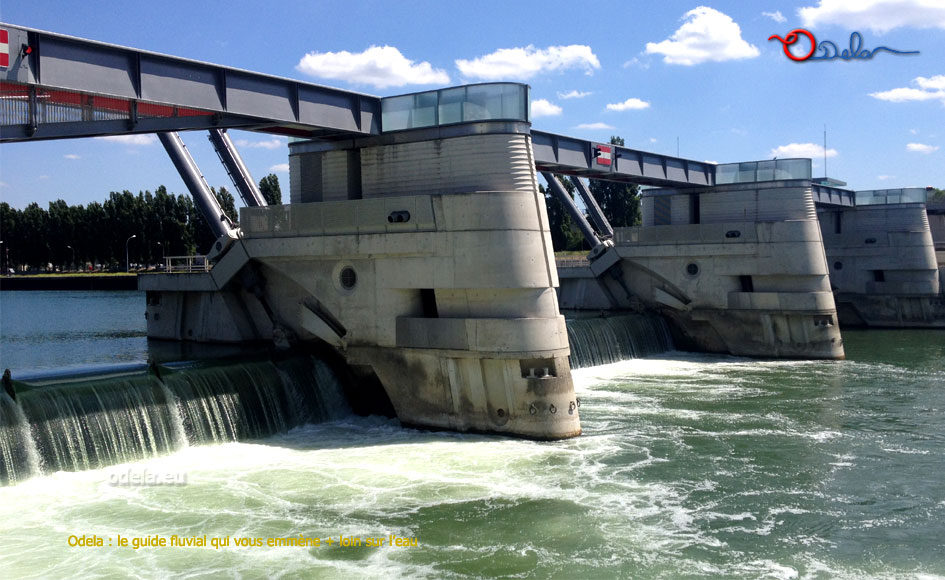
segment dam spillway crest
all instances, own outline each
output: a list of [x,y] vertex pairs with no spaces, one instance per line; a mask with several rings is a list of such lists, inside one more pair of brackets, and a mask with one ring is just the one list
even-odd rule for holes
[[350,414],[342,384],[325,362],[308,355],[259,360],[230,360],[217,364],[195,364],[181,368],[161,367],[158,374],[147,370],[45,384],[17,383],[17,400],[0,393],[0,484],[13,484],[44,473],[84,470],[163,455],[190,445],[220,443],[263,438],[304,424],[333,420]]

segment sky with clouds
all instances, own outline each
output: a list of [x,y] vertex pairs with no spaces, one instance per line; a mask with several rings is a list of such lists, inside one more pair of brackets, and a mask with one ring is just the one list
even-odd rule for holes
[[[468,83],[509,80],[531,85],[533,124],[537,129],[601,141],[617,134],[634,148],[706,161],[728,162],[790,157],[812,157],[816,176],[826,172],[858,189],[933,185],[945,188],[945,0],[733,0],[647,3],[513,2],[375,1],[264,3],[246,1],[135,3],[101,0],[78,9],[72,1],[48,0],[42,3],[4,3],[0,16],[4,22],[384,96]],[[177,194],[187,191],[156,138],[150,134],[89,139],[0,145],[0,199],[16,207],[62,199],[73,204],[105,199],[110,191],[154,189],[162,183]],[[796,62],[788,58],[779,39],[798,27],[807,30],[818,42],[831,41],[841,50],[850,46],[851,33],[860,32],[864,50],[883,46],[920,55],[901,55],[880,51],[871,59]],[[284,137],[233,131],[231,135],[256,180],[275,171],[288,193],[288,146]],[[193,132],[182,135],[211,185],[232,187],[204,133]],[[811,48],[803,34],[790,50],[800,56]]]

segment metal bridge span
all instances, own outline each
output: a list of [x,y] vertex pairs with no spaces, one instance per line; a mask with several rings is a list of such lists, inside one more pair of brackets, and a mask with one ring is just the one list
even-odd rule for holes
[[[387,99],[374,96],[110,44],[0,23],[8,36],[8,66],[0,70],[0,143],[140,133],[235,128],[307,139],[336,140],[375,136],[384,134],[383,117]],[[713,164],[619,147],[532,130],[537,170],[663,187],[714,186],[715,168]],[[601,147],[612,149],[610,164],[598,162]]]
[[[395,97],[385,98],[268,75],[13,25],[0,23],[6,36],[8,53],[5,67],[0,66],[0,143],[113,135],[235,128],[305,139],[333,141],[371,137],[391,133],[384,128],[385,110]],[[776,174],[776,162],[714,164],[530,130],[537,171],[667,188],[702,188],[728,183],[748,165],[758,168],[767,163]],[[855,192],[812,181],[814,200],[820,206],[854,206]]]

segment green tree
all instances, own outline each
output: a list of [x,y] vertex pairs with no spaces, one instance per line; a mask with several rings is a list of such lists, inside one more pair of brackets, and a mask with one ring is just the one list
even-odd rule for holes
[[[553,249],[557,252],[564,251],[577,251],[587,248],[582,235],[575,225],[562,202],[546,187],[539,185],[539,191],[544,194],[545,198]],[[568,194],[573,198],[574,186],[567,178],[556,177],[565,188]]]
[[16,263],[15,258],[16,256],[15,249],[12,245],[16,235],[19,218],[19,211],[12,208],[5,202],[0,202],[0,238],[3,242],[0,246],[0,266],[5,274],[7,268],[15,268]]
[[59,200],[49,203],[47,229],[44,236],[50,251],[50,259],[54,265],[63,269],[72,267],[71,263],[74,252],[68,248],[75,249],[77,242],[75,238],[74,210],[63,200]]
[[45,269],[50,260],[50,256],[47,236],[48,218],[48,213],[35,202],[30,204],[23,210],[21,222],[24,227],[18,228],[13,242],[18,252],[18,256],[23,262],[31,267]]
[[282,194],[280,184],[277,175],[271,173],[259,181],[259,189],[268,205],[282,205]]
[[[635,184],[631,184],[591,179],[589,188],[612,227],[626,227],[640,225],[642,221],[642,215],[640,206],[639,187]],[[623,146],[625,141],[619,136],[612,136],[610,141],[612,145]]]

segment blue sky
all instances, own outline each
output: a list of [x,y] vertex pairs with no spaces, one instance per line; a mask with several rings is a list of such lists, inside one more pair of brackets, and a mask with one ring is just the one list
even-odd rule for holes
[[[794,156],[814,157],[814,175],[823,175],[823,130],[827,127],[827,173],[857,189],[932,185],[945,188],[945,0],[866,0],[594,2],[308,1],[262,3],[257,1],[132,3],[107,0],[85,3],[48,0],[41,2],[3,2],[0,21],[383,96],[486,80],[518,80],[531,84],[534,128],[601,141],[620,134],[630,147],[673,155],[690,158],[720,163]],[[104,200],[110,191],[154,189],[162,183],[175,193],[187,192],[158,141],[140,137],[134,141],[90,139],[0,145],[0,199],[20,208],[35,200],[42,206],[61,198],[72,204]],[[853,31],[862,32],[864,48],[887,47],[921,52],[913,57],[879,53],[872,60],[795,62],[785,56],[781,42],[766,40],[775,33],[783,37],[797,27],[845,48]],[[263,134],[231,132],[256,180],[275,171],[288,192],[287,141]],[[182,135],[211,185],[233,188],[202,131]],[[804,52],[803,39],[793,49]]]

